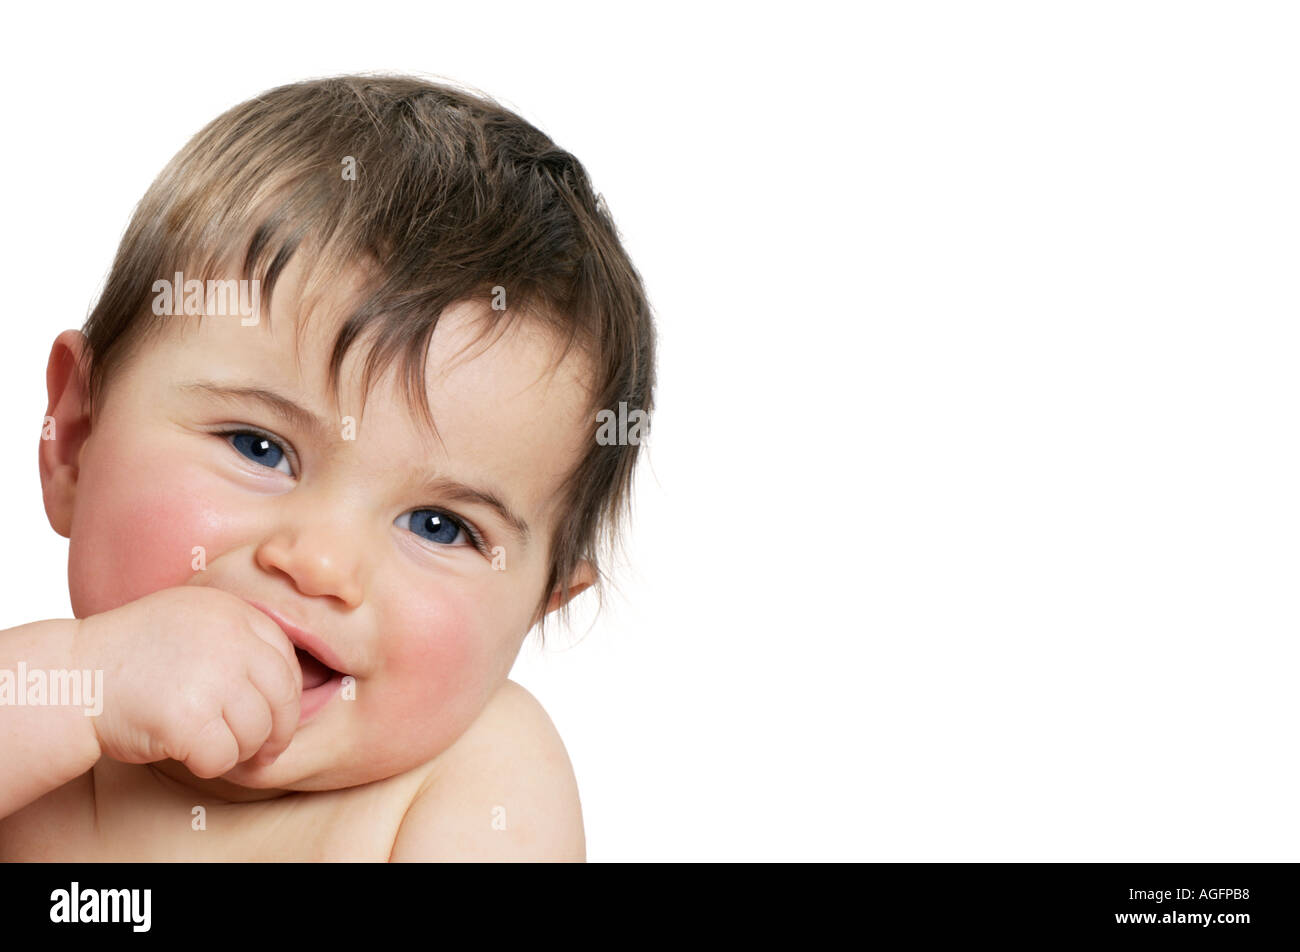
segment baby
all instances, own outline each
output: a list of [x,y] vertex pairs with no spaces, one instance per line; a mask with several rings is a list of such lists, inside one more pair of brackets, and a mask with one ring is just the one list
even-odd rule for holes
[[49,403],[38,454],[45,509],[53,529],[70,540],[68,575],[74,619],[44,620],[0,632],[0,861],[278,861],[585,860],[585,838],[575,779],[564,746],[540,703],[507,676],[527,633],[601,577],[600,560],[625,516],[640,439],[623,421],[652,411],[655,336],[644,287],[581,163],[520,117],[481,96],[411,77],[347,76],[278,87],[216,118],[169,163],[136,208],[103,292],[83,329],[57,336],[45,371]]

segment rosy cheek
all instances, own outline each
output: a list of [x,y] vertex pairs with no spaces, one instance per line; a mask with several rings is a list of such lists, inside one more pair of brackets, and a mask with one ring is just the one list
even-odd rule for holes
[[390,616],[396,619],[389,631],[402,633],[385,643],[385,692],[391,691],[394,710],[408,716],[436,716],[439,725],[448,727],[476,714],[494,674],[486,648],[488,641],[473,613],[457,604],[455,596],[446,593],[433,607],[426,607],[424,611]]
[[188,583],[195,574],[196,546],[203,546],[207,562],[221,554],[223,543],[219,535],[229,519],[203,490],[201,477],[156,466],[143,473],[135,467],[83,471],[70,537],[69,556],[69,585],[74,615],[81,617],[109,610],[160,589]]

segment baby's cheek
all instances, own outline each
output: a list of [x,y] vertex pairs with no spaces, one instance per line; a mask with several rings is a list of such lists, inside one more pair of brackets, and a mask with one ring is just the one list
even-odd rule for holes
[[401,636],[389,640],[385,647],[384,668],[388,711],[403,727],[442,738],[448,743],[472,721],[486,701],[497,669],[490,647],[490,639],[481,631],[473,614],[445,602],[437,608],[394,624],[390,632],[400,625]]
[[69,544],[69,585],[74,615],[81,617],[106,611],[161,589],[191,582],[197,569],[219,555],[223,547],[220,536],[227,521],[209,494],[195,490],[195,484],[156,471],[146,476],[125,471],[120,478],[87,480],[79,489]]

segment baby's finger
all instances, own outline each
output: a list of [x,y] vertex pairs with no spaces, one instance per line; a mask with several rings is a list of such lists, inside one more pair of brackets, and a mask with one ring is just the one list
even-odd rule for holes
[[238,744],[238,762],[242,763],[252,757],[261,749],[272,730],[273,720],[269,704],[265,697],[249,681],[243,681],[227,700],[223,708],[223,716]]
[[279,656],[261,652],[249,661],[248,676],[251,683],[266,701],[272,720],[272,727],[255,761],[263,765],[271,762],[282,753],[291,743],[299,722],[302,687],[302,670],[295,656],[290,669]]
[[301,677],[294,646],[277,622],[258,609],[247,606],[250,610],[249,626],[254,635],[269,645],[295,670],[299,671],[299,691],[301,691]]
[[238,762],[238,743],[223,717],[215,717],[191,737],[188,749],[171,754],[172,758],[181,762],[197,777],[208,779],[220,776],[234,767]]

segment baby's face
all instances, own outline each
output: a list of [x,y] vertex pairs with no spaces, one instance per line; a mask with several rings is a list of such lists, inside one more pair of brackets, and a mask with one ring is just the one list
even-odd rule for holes
[[[507,676],[544,590],[557,489],[588,439],[584,361],[571,355],[552,372],[551,340],[525,322],[495,342],[491,334],[457,359],[458,351],[475,336],[483,312],[462,306],[445,313],[433,338],[427,369],[428,402],[442,442],[427,434],[404,399],[396,366],[376,383],[361,411],[360,369],[367,342],[355,345],[344,362],[339,407],[327,387],[326,367],[339,313],[312,315],[297,354],[295,334],[298,271],[288,268],[257,325],[244,326],[238,317],[175,317],[157,343],[150,340],[109,383],[106,400],[82,451],[70,532],[70,590],[77,617],[103,612],[170,585],[212,586],[273,610],[323,643],[354,682],[354,701],[337,692],[300,726],[289,749],[271,766],[240,765],[224,778],[245,787],[308,790],[350,786],[397,774],[430,760],[455,742]],[[261,398],[222,394],[212,388],[264,388],[297,405],[317,421],[294,420]],[[477,541],[448,515],[477,530]],[[195,570],[196,547],[202,547],[203,568]]]

